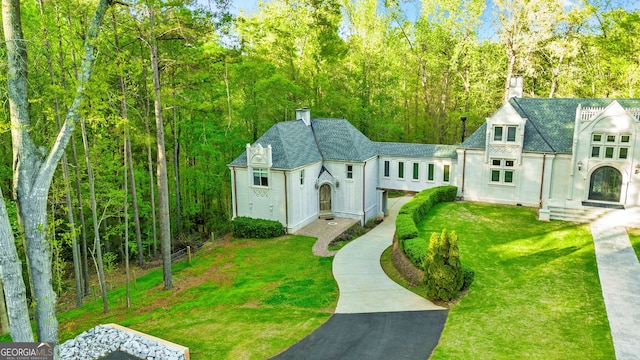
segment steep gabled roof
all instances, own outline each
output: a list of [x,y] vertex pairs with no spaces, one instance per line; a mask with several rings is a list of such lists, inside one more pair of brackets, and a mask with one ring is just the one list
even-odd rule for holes
[[383,155],[397,157],[420,158],[428,157],[431,158],[457,158],[456,150],[457,146],[453,145],[414,144],[408,143],[382,142],[377,142],[378,151],[379,155]]
[[361,162],[377,155],[377,148],[373,142],[346,120],[340,119],[318,118],[320,119],[312,119],[311,122],[318,146],[322,155],[325,160],[352,161],[356,161]]
[[[259,144],[266,148],[270,144],[272,148],[272,154],[273,168],[284,169],[292,169],[315,162],[321,161],[322,157],[316,145],[313,133],[310,127],[305,125],[301,119],[295,121],[291,121],[276,123],[253,144]],[[244,152],[230,164],[232,166],[247,166],[247,159],[246,152]]]
[[[640,108],[640,99],[572,99],[540,98],[513,98],[508,101],[522,118],[527,119],[523,144],[523,151],[540,152],[572,153],[573,133],[575,124],[576,110],[579,104],[583,107],[606,107],[616,100],[626,109],[635,108]],[[472,134],[460,147],[465,148],[475,148],[484,149],[486,145],[486,122]]]

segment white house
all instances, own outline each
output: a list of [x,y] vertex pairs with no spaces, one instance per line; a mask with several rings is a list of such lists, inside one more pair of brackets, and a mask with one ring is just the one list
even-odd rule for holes
[[592,207],[624,207],[640,206],[640,99],[530,99],[513,97],[459,146],[373,142],[344,119],[311,119],[309,109],[296,110],[297,120],[277,123],[253,144],[247,144],[246,151],[230,164],[233,202],[233,216],[246,216],[280,221],[291,234],[321,216],[332,216],[366,220],[385,214],[388,190],[418,191],[441,185],[457,185],[459,196],[467,200],[538,207],[541,219],[562,218],[564,213]]

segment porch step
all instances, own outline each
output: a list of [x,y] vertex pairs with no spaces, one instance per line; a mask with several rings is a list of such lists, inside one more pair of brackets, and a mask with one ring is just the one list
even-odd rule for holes
[[616,211],[625,211],[609,208],[592,207],[570,208],[549,206],[550,214],[550,219],[584,223],[588,223]]

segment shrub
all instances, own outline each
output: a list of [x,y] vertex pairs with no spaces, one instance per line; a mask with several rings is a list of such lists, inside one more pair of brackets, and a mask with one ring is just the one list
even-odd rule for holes
[[399,213],[396,219],[396,236],[404,252],[404,241],[410,239],[418,237],[419,233],[416,225],[422,220],[433,206],[441,202],[455,200],[457,193],[457,187],[453,186],[442,186],[424,190],[416,195],[400,209]]
[[399,214],[396,219],[396,235],[402,246],[404,248],[403,242],[406,240],[418,237],[418,230],[415,223],[412,218],[409,214]]
[[374,217],[376,218],[372,218],[367,221],[364,226],[365,229],[372,229],[374,228],[381,223],[382,223],[383,219],[380,217]]
[[406,240],[404,246],[404,252],[407,257],[411,262],[413,264],[421,270],[425,270],[425,260],[429,245],[423,238],[415,238]]
[[237,217],[232,222],[233,236],[237,238],[272,238],[284,235],[285,234],[285,230],[282,224],[277,221],[244,217]]
[[468,289],[472,283],[474,279],[475,275],[475,271],[468,267],[463,265],[462,268],[463,279],[463,283],[462,290]]
[[431,235],[429,247],[425,262],[425,268],[424,281],[427,289],[425,294],[429,299],[434,300],[450,301],[457,296],[463,286],[463,278],[462,267],[459,260],[458,243],[457,235],[453,232],[449,233],[445,228],[439,237],[436,232]]

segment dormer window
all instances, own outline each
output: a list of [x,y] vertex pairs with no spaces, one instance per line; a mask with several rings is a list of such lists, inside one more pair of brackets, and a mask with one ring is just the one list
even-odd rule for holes
[[267,169],[263,168],[254,168],[253,171],[253,185],[255,186],[259,186],[268,187],[268,174]]
[[[502,141],[511,142],[516,142],[516,134],[517,126],[494,126],[493,139],[494,142],[504,142]],[[505,138],[505,131],[506,133],[506,140]]]

